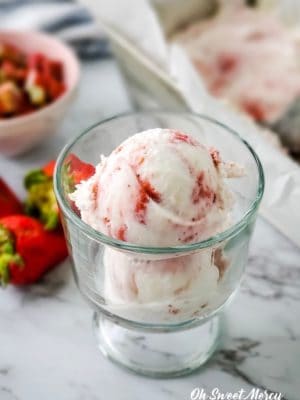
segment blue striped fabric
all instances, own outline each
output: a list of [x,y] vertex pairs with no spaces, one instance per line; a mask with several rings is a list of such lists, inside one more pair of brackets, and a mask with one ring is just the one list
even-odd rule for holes
[[81,58],[88,59],[102,57],[106,57],[110,55],[108,43],[102,31],[94,22],[87,9],[72,0],[0,0],[0,29],[22,29],[27,30],[29,29],[45,31],[56,35],[70,44]]

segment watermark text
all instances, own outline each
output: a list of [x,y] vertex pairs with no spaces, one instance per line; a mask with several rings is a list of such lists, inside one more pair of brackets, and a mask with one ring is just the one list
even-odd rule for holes
[[218,388],[213,388],[210,392],[205,390],[204,388],[197,387],[192,390],[190,397],[190,400],[282,400],[282,393],[272,392],[256,388],[247,391],[242,388],[236,392],[223,392]]

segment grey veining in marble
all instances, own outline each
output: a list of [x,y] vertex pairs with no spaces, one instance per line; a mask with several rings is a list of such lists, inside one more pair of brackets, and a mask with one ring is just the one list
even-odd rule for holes
[[[0,400],[188,400],[193,387],[202,387],[208,392],[216,387],[223,391],[250,390],[254,387],[283,393],[286,400],[299,400],[300,386],[300,251],[263,220],[259,218],[253,238],[247,270],[239,292],[227,309],[224,318],[224,325],[220,350],[204,368],[190,376],[171,380],[154,380],[135,376],[120,369],[103,358],[97,350],[91,327],[91,311],[81,298],[75,286],[68,261],[45,276],[41,282],[24,289],[9,288],[0,291]],[[103,61],[88,64],[83,67],[83,79],[78,99],[58,136],[24,156],[14,159],[0,159],[0,167],[9,182],[14,184],[19,194],[23,194],[21,178],[25,170],[55,156],[66,141],[87,126],[103,117],[129,109],[129,104],[113,61]]]

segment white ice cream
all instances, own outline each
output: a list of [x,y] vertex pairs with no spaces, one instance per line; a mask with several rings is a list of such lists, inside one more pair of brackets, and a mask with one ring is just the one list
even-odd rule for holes
[[234,7],[229,7],[229,1],[228,6],[216,17],[198,22],[173,38],[184,47],[204,81],[209,91],[217,97],[225,98],[258,121],[272,122],[281,117],[287,108],[300,94],[300,45],[289,31],[274,15],[260,12],[238,4]]
[[159,260],[150,259],[144,256],[133,256],[111,249],[106,249],[104,257],[104,264],[106,268],[104,287],[104,295],[109,305],[113,307],[114,312],[126,319],[131,319],[134,314],[136,320],[147,322],[155,322],[179,321],[193,318],[206,311],[211,301],[216,298],[219,278],[219,269],[213,264],[212,250],[206,250],[196,254],[174,258],[163,258]]
[[[233,200],[224,178],[240,176],[242,171],[232,163],[225,164],[221,161],[217,151],[211,151],[191,137],[181,132],[171,129],[153,129],[135,135],[126,140],[96,167],[96,173],[90,179],[79,184],[71,197],[80,211],[83,220],[97,230],[111,237],[138,245],[157,247],[183,245],[209,238],[227,227]],[[152,256],[135,253],[127,253],[107,247],[104,254],[104,296],[109,307],[113,308],[114,312],[125,318],[155,322],[191,318],[209,306],[216,294],[220,274],[213,258],[213,250],[209,249],[195,254],[180,256]],[[140,307],[146,307],[148,311],[143,310],[141,317]]]
[[154,246],[170,246],[199,241],[209,237],[224,228],[232,202],[232,197],[224,181],[224,168],[216,164],[208,149],[192,138],[178,131],[165,129],[153,129],[131,136],[98,165],[94,176],[78,185],[72,197],[81,213],[81,218],[95,229],[111,237],[139,245]]

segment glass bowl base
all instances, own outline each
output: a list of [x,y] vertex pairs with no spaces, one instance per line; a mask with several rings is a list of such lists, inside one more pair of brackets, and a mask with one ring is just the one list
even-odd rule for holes
[[111,321],[101,314],[94,313],[94,328],[98,343],[98,347],[106,357],[117,364],[138,374],[156,378],[170,378],[185,375],[190,373],[202,366],[211,356],[217,347],[219,331],[219,320],[217,316],[199,326],[187,330],[172,332],[144,332],[132,329],[125,328]]

